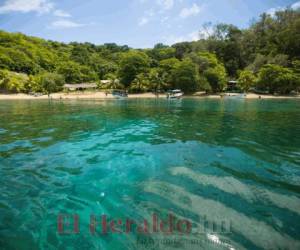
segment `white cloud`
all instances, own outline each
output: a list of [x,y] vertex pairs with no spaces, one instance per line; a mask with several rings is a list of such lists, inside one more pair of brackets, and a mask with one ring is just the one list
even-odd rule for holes
[[86,26],[85,24],[78,23],[70,20],[66,20],[62,19],[63,20],[58,20],[51,23],[50,28],[65,29],[70,28],[74,28]]
[[180,17],[182,18],[186,18],[190,16],[195,16],[200,13],[201,9],[202,8],[198,5],[194,3],[190,8],[183,8],[180,13]]
[[277,11],[281,11],[285,9],[284,7],[273,7],[275,8],[270,8],[269,11],[268,9],[266,13],[272,16],[275,16],[275,14]]
[[142,4],[150,5],[156,9],[159,8],[160,12],[163,12],[167,10],[171,10],[174,6],[176,2],[180,2],[180,3],[184,0],[140,0],[138,1]]
[[58,9],[54,11],[53,14],[58,17],[71,17],[71,16],[68,12]]
[[291,5],[291,8],[295,10],[300,9],[300,1],[296,2],[295,3]]
[[149,19],[145,17],[141,18],[141,19],[138,24],[139,26],[143,26],[149,22]]
[[54,5],[51,1],[47,0],[6,0],[0,7],[0,13],[19,12],[26,13],[31,12],[46,13],[52,10],[54,6]]
[[196,41],[200,39],[200,33],[198,31],[194,31],[192,32],[187,34],[187,35],[178,36],[170,35],[172,36],[165,37],[164,42],[169,45],[173,45],[173,44],[182,42],[187,41]]
[[50,0],[7,0],[2,4],[0,4],[0,14],[2,13],[19,12],[23,13],[36,12],[40,14],[47,13],[51,12],[54,16],[62,18],[60,19],[52,22],[48,27],[48,28],[59,29],[76,28],[85,26],[87,25],[70,20],[65,19],[71,17],[71,14],[63,10],[54,8],[54,3]]
[[174,0],[157,0],[157,4],[161,6],[163,8],[167,10],[172,9],[174,5]]
[[[279,11],[283,11],[288,7],[277,6],[279,7],[270,8],[270,9],[266,11],[266,13],[272,16],[273,17],[274,17],[276,12]],[[294,10],[296,10],[300,9],[300,1],[295,2],[294,4],[290,5],[290,8]]]
[[143,26],[150,22],[156,14],[154,10],[152,9],[148,9],[150,10],[145,11],[143,16],[139,19],[138,24],[139,26]]

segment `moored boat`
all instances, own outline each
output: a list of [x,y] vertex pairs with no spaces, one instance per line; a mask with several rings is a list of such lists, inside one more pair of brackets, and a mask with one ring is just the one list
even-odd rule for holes
[[171,90],[167,92],[167,99],[178,99],[182,97],[184,93],[180,90],[178,89],[174,89],[176,90]]
[[121,98],[127,98],[128,96],[127,92],[124,90],[113,90],[112,93],[112,95],[116,98],[120,99]]
[[248,96],[247,95],[243,93],[235,94],[231,94],[233,93],[230,94],[226,94],[222,97],[233,99],[244,99]]

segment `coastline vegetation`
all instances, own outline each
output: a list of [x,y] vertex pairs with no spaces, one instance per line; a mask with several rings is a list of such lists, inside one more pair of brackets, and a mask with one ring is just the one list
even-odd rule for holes
[[[287,9],[277,12],[273,15],[263,14],[248,28],[242,30],[232,25],[220,24],[213,26],[206,24],[204,29],[214,31],[196,41],[179,43],[169,46],[160,43],[149,49],[131,49],[127,45],[121,46],[111,43],[100,45],[73,42],[68,44],[32,37],[19,33],[10,33],[0,30],[0,91],[8,93],[18,93],[41,92],[49,94],[53,92],[61,91],[64,83],[97,82],[100,89],[119,88],[124,88],[131,92],[136,93],[151,91],[157,92],[177,87],[187,93],[202,91],[209,93],[216,93],[224,91],[228,80],[238,80],[238,86],[243,92],[255,89],[272,93],[289,94],[294,91],[298,91],[300,87],[300,11]],[[100,81],[105,79],[111,81],[104,83]]]

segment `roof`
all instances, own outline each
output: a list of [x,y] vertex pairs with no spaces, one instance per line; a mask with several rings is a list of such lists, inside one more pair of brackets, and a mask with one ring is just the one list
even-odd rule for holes
[[107,83],[111,83],[113,81],[111,80],[101,80],[100,82],[104,84]]
[[117,83],[120,81],[117,79],[113,79],[115,80],[109,79],[107,80],[100,80],[101,83],[104,84],[115,82]]
[[169,90],[168,92],[174,93],[178,93],[182,91],[179,89],[175,89],[173,90]]
[[74,89],[75,87],[75,89],[80,88],[96,88],[97,86],[97,84],[95,83],[82,83],[78,84],[64,84],[64,88],[70,88]]

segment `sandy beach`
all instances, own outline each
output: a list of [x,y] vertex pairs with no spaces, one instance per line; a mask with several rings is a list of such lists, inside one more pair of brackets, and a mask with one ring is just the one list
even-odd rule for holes
[[[117,99],[110,94],[105,95],[105,92],[98,92],[84,92],[62,93],[64,92],[50,94],[50,99]],[[36,100],[49,99],[48,95],[35,96],[27,94],[20,93],[18,94],[0,94],[0,100]],[[272,99],[295,98],[300,98],[300,95],[287,96],[267,95],[262,95],[251,93],[245,95],[245,99]],[[152,93],[143,93],[139,94],[129,94],[127,98],[166,98],[166,94],[159,94],[159,96]],[[231,97],[237,95],[236,93],[226,93],[226,95],[222,97],[219,95],[204,95],[202,94],[186,95],[186,97],[203,98],[226,98]]]
[[[116,99],[113,95],[109,94],[106,95],[105,92],[92,92],[84,91],[86,92],[82,92],[64,93],[63,92],[55,93],[51,94],[50,97],[52,99]],[[27,94],[20,93],[18,94],[0,94],[0,100],[21,100],[32,99],[36,100],[47,99],[49,98],[48,95],[35,96]],[[131,94],[127,97],[129,98],[156,98],[157,96],[151,93],[144,93],[140,94]],[[160,93],[159,97],[166,97],[166,95]]]

